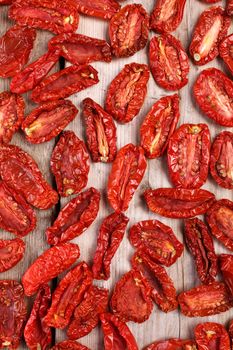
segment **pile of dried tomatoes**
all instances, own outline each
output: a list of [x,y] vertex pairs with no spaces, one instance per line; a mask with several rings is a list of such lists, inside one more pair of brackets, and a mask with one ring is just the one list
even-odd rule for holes
[[[36,227],[36,217],[33,207],[41,210],[51,208],[60,198],[75,195],[60,211],[52,226],[46,229],[47,242],[51,247],[38,257],[22,276],[22,284],[13,280],[0,280],[0,348],[17,349],[23,335],[28,348],[32,350],[60,349],[89,350],[75,340],[90,333],[100,322],[104,338],[104,350],[137,350],[138,346],[126,322],[130,321],[141,323],[149,318],[155,302],[164,313],[180,308],[181,313],[189,317],[215,315],[233,307],[233,254],[216,255],[212,236],[233,252],[233,202],[226,199],[216,200],[214,194],[201,188],[206,181],[209,172],[218,185],[228,190],[233,190],[233,133],[223,130],[211,144],[208,124],[184,124],[177,127],[180,115],[178,93],[158,99],[145,117],[140,129],[140,145],[127,144],[118,151],[116,144],[116,121],[123,124],[132,121],[138,114],[145,100],[150,72],[159,86],[169,91],[177,91],[188,83],[189,58],[181,42],[171,34],[181,23],[186,0],[156,0],[153,12],[149,16],[142,4],[121,4],[115,0],[0,0],[0,4],[10,5],[8,15],[15,23],[0,39],[0,78],[12,78],[9,91],[0,93],[1,130],[0,135],[0,227],[18,237],[10,240],[0,239],[0,273],[13,268],[24,256],[26,243],[21,239]],[[124,236],[129,219],[125,214],[146,170],[147,158],[154,159],[166,154],[169,174],[173,187],[144,190],[144,201],[151,211],[164,217],[184,219],[184,238],[195,263],[200,285],[177,295],[173,282],[163,266],[170,267],[182,255],[184,247],[171,228],[158,220],[140,221],[129,228],[129,239],[136,252],[131,259],[131,270],[124,274],[116,284],[110,298],[108,290],[95,285],[93,280],[109,280],[111,262]],[[220,55],[229,71],[233,75],[233,34],[227,35],[233,13],[233,0],[228,0],[226,9],[219,6],[208,7],[201,15],[195,27],[189,49],[189,55],[195,65],[204,65]],[[85,98],[82,105],[82,114],[86,132],[86,144],[72,131],[62,131],[77,116],[78,109],[67,97],[98,83],[98,72],[89,63],[96,61],[111,62],[112,57],[129,57],[145,47],[148,40],[149,30],[156,32],[149,45],[149,65],[132,62],[123,68],[108,87],[104,109],[90,98]],[[193,91],[196,102],[204,114],[222,126],[233,127],[233,81],[216,67],[202,70],[194,83]],[[69,241],[82,234],[94,221],[98,213],[101,194],[94,186],[86,190],[90,165],[90,155],[93,162],[112,162],[107,189],[108,202],[114,211],[102,221],[98,234],[97,245],[91,268],[85,261],[75,264],[80,255],[79,246]],[[144,348],[148,350],[171,349],[230,350],[233,337],[233,321],[228,331],[218,323],[207,322],[196,325],[194,340],[171,339],[154,343]],[[25,151],[9,142],[20,128],[28,143],[39,144],[60,136],[51,156],[51,170],[56,182],[56,191],[47,183],[33,158]],[[79,13],[109,20],[109,42],[75,33],[79,23]],[[36,36],[36,29],[48,30],[57,35],[48,42],[48,52],[27,66]],[[66,329],[67,340],[52,346],[52,328]],[[30,99],[39,105],[28,115],[24,116],[25,103],[21,94],[31,91]],[[53,74],[48,75],[61,56],[72,65]],[[52,294],[48,283],[69,268]],[[35,296],[34,302],[29,318],[24,296]],[[221,281],[216,280],[218,269],[221,273]],[[195,217],[204,213],[205,221]],[[217,0],[202,0],[214,4]]]

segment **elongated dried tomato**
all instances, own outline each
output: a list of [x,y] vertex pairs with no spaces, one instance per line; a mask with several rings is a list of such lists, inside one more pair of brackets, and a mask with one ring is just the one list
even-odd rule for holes
[[226,16],[223,8],[218,6],[219,7],[212,7],[205,10],[200,16],[196,25],[194,29],[192,40],[189,49],[190,54],[193,59],[194,63],[198,65],[203,65],[211,61],[218,56],[219,52],[219,44],[221,41],[227,34],[228,29],[230,25],[230,19]]
[[34,102],[39,103],[47,101],[52,101],[67,97],[71,95],[89,87],[99,82],[98,73],[92,66],[88,65],[73,65],[49,76],[45,79],[32,91],[31,98]]
[[185,316],[192,317],[200,317],[214,315],[224,312],[233,307],[233,297],[229,293],[228,289],[224,283],[220,282],[214,282],[208,285],[202,285],[181,293],[178,297],[178,301],[182,312]]
[[221,324],[217,323],[209,322],[204,322],[206,323],[199,324],[196,326],[194,331],[195,333],[195,339],[199,350],[204,350],[209,349],[214,350],[218,350],[222,349],[229,350],[231,349],[229,336],[226,330]]
[[9,10],[8,14],[9,18],[14,19],[19,25],[25,26],[48,30],[54,33],[73,32],[77,31],[79,20],[79,16],[77,10],[77,6],[75,2],[71,0],[43,0],[43,3],[39,0],[18,0],[14,1]]
[[76,0],[79,12],[89,16],[102,18],[103,19],[107,20],[111,19],[112,16],[119,11],[120,7],[120,5],[114,0],[94,0],[96,1],[88,0]]
[[90,98],[86,98],[83,102],[83,118],[85,122],[86,130],[87,145],[91,155],[93,161],[96,162],[100,161],[105,162],[112,162],[115,158],[117,150],[116,142],[117,140],[116,131],[116,127],[113,120],[112,116],[105,111],[100,105],[95,102]]
[[18,147],[14,145],[2,145],[0,149],[0,175],[3,181],[10,187],[21,194],[26,200],[30,204],[40,209],[46,209],[54,205],[58,200],[58,195],[50,186],[45,180],[36,163],[30,155]]
[[0,329],[0,348],[6,348],[12,350],[18,348],[23,330],[23,326],[26,319],[27,312],[26,305],[24,298],[24,294],[22,286],[17,281],[11,280],[0,280],[0,312],[1,316]]
[[214,120],[218,124],[225,126],[233,126],[233,82],[221,71],[215,68],[209,68],[201,72],[194,85],[193,90],[196,101],[199,107],[205,115]]
[[166,33],[174,31],[180,24],[182,20],[186,0],[156,0],[154,8],[150,18],[150,28],[155,31],[161,33]]
[[51,227],[49,227],[46,231],[47,240],[50,245],[68,241],[76,237],[86,230],[92,223],[95,219],[97,215],[99,209],[100,195],[99,191],[92,187],[87,190],[81,193],[69,202],[67,204],[59,213],[57,218]]
[[50,306],[51,300],[51,293],[49,285],[44,284],[40,289],[33,304],[33,307],[29,318],[24,329],[24,338],[28,348],[31,350],[36,350],[40,349],[42,350],[46,350],[51,343],[52,339],[52,335],[51,330],[44,322],[44,318]]
[[188,218],[205,213],[208,209],[213,203],[215,199],[214,194],[208,191],[200,189],[187,189],[165,188],[159,188],[155,190],[149,189],[144,192],[144,196],[147,204],[149,208],[152,212],[156,213],[162,216],[173,218]]
[[54,174],[59,194],[62,196],[68,196],[72,194],[79,193],[82,189],[86,187],[88,179],[88,175],[90,166],[89,161],[89,156],[86,149],[85,143],[77,137],[73,131],[64,131],[54,149],[52,154],[51,161],[51,169],[53,174]]
[[204,222],[197,218],[192,218],[194,219],[185,220],[185,225],[184,230],[186,243],[188,247],[194,258],[197,271],[199,277],[202,283],[207,284],[211,283],[214,281],[217,274],[217,256],[216,256],[212,238]]
[[108,193],[107,193],[109,202],[113,209],[118,212],[126,211],[133,196],[143,177],[147,165],[143,150],[141,147],[135,146],[133,144],[129,144],[120,149],[113,163],[111,172],[109,176],[108,185]]
[[[224,62],[227,66],[233,76],[233,34],[228,35],[230,36],[225,37],[222,41],[219,46],[219,53]],[[232,3],[232,11],[233,9],[233,1]]]
[[69,323],[74,310],[80,303],[83,299],[85,293],[91,285],[92,281],[92,275],[87,264],[83,262],[74,267],[71,271],[69,271],[63,279],[62,279],[52,295],[52,304],[47,314],[44,319],[44,323],[49,326],[62,329],[66,327]]
[[169,339],[167,340],[154,342],[154,343],[143,349],[145,350],[197,350],[197,348],[195,342],[191,340],[185,340],[173,338],[174,339]]
[[22,71],[15,75],[11,82],[10,86],[10,90],[15,93],[22,94],[33,89],[37,85],[39,84],[58,61],[60,54],[59,50],[51,50],[46,53],[35,61],[27,66]]
[[180,41],[173,36],[169,34],[163,34],[165,35],[157,36],[153,37],[150,43],[149,56],[151,72],[157,84],[167,90],[175,90],[180,89],[188,83],[189,64],[188,57]]
[[151,293],[151,288],[149,284],[140,271],[132,269],[121,277],[121,279],[116,283],[111,300],[111,307],[114,314],[120,318],[123,322],[131,321],[141,323],[148,319],[151,313],[153,308],[153,304],[150,297]]
[[227,4],[226,11],[229,16],[232,16],[233,14],[233,0],[227,0]]
[[116,316],[109,313],[104,313],[100,315],[101,323],[101,324],[104,336],[104,349],[107,350],[111,350],[115,349],[122,350],[128,349],[126,350],[138,350],[138,345],[137,347],[136,341],[128,326],[117,317]]
[[49,350],[90,350],[90,349],[83,345],[81,345],[81,344],[71,340],[68,340],[58,343]]
[[180,116],[179,107],[179,96],[175,94],[171,96],[165,96],[160,99],[154,104],[149,112],[146,116],[142,124],[140,129],[141,145],[145,151],[145,155],[149,158],[156,158],[162,156],[166,149],[170,138],[174,131],[178,122]]
[[129,238],[132,245],[137,248],[142,248],[151,259],[157,262],[166,266],[171,266],[181,255],[183,251],[183,244],[179,242],[174,233],[172,229],[168,226],[157,220],[146,220],[137,223],[130,228],[129,234]]
[[15,238],[17,239],[7,240],[0,239],[0,273],[8,270],[15,266],[23,257],[25,252],[25,244],[22,239]]
[[67,269],[79,258],[80,254],[79,248],[76,244],[68,243],[62,243],[47,250],[38,257],[27,270],[24,274],[22,278],[22,282],[24,287],[25,294],[28,296],[34,295],[41,285],[48,282],[55,277]]
[[33,28],[22,27],[15,25],[8,30],[0,39],[0,77],[6,78],[7,77],[11,77],[17,74],[28,61],[31,50],[32,50],[34,41],[36,37],[36,32]]
[[131,260],[132,267],[139,270],[147,280],[151,287],[151,297],[161,310],[165,312],[169,312],[176,309],[178,305],[176,298],[176,290],[173,282],[169,276],[164,268],[160,265],[151,260],[146,251],[141,248],[134,255]]
[[99,288],[95,286],[91,286],[87,292],[85,293],[83,301],[77,306],[75,310],[73,319],[69,325],[67,331],[67,335],[69,339],[77,339],[87,335],[98,325],[99,319],[100,314],[106,311],[108,303],[108,290]]
[[129,220],[123,213],[119,213],[114,212],[108,216],[104,219],[99,230],[97,241],[97,246],[96,251],[94,257],[92,269],[94,279],[102,279],[107,280],[110,276],[110,265],[113,258],[124,236],[125,231]]
[[110,85],[108,89],[106,100],[106,108],[107,112],[111,114],[118,122],[125,123],[130,122],[139,112],[143,104],[147,91],[147,85],[149,78],[149,70],[147,65],[135,63],[132,63],[125,66],[121,72],[114,78]]
[[206,182],[208,174],[210,155],[210,134],[208,126],[205,124],[182,124],[174,133],[171,137],[168,144],[167,154],[168,168],[170,177],[174,186],[180,188],[188,188],[192,189],[199,188]]
[[223,275],[224,281],[228,287],[231,293],[232,296],[233,294],[233,255],[227,254],[220,254],[219,259],[220,263],[220,267],[222,275]]

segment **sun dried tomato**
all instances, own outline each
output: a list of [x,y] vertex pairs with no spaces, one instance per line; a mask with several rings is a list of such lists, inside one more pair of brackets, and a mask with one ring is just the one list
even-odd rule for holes
[[153,308],[153,304],[150,297],[151,293],[151,289],[150,285],[139,270],[132,269],[121,277],[121,279],[116,283],[111,300],[111,306],[113,313],[119,316],[120,320],[125,322],[130,321],[141,323],[148,319],[151,313]]
[[178,297],[178,301],[182,312],[185,316],[192,317],[200,317],[214,315],[224,312],[233,307],[233,297],[229,293],[228,289],[224,283],[220,282],[214,282],[208,285],[202,285],[181,293]]
[[[227,66],[233,76],[233,34],[228,35],[230,36],[225,37],[222,41],[219,46],[219,53],[224,62]],[[232,3],[233,5],[233,2]]]
[[171,266],[180,257],[183,252],[183,244],[179,242],[174,233],[172,229],[168,226],[157,220],[146,220],[137,223],[130,228],[129,234],[129,238],[132,245],[137,248],[142,248],[151,259],[157,262],[166,266]]
[[116,131],[116,127],[113,120],[112,116],[106,112],[100,105],[95,102],[90,98],[83,99],[83,118],[85,122],[86,130],[87,145],[91,154],[92,160],[95,162],[101,161],[104,162],[112,162],[115,158],[117,150],[116,142],[117,140]]
[[0,280],[0,313],[1,317],[0,328],[0,348],[6,348],[12,350],[17,349],[19,345],[21,336],[22,335],[24,322],[25,322],[27,313],[26,304],[24,300],[24,292],[22,286],[17,281],[11,280]]
[[110,85],[108,89],[106,100],[106,108],[107,112],[111,114],[117,121],[123,123],[127,123],[131,121],[139,112],[143,104],[147,91],[147,85],[149,78],[149,69],[147,65],[135,63],[132,63],[125,66],[121,72],[114,78]]
[[198,348],[198,350],[204,350],[209,349],[214,350],[218,350],[222,349],[229,350],[231,349],[229,336],[226,330],[221,324],[217,323],[209,322],[204,322],[206,323],[199,324],[196,326],[194,331],[195,333],[195,338]]
[[154,342],[154,343],[143,349],[145,350],[197,350],[197,348],[195,342],[191,340],[185,340],[179,339],[173,338],[175,339],[169,339],[167,340]]
[[33,89],[37,85],[39,84],[59,60],[60,52],[57,50],[51,50],[46,53],[35,61],[27,66],[22,71],[15,75],[11,82],[10,86],[10,90],[15,93],[22,94]]
[[58,343],[49,350],[91,350],[85,346],[81,345],[81,344],[74,341],[68,340]]
[[34,295],[41,285],[48,282],[55,277],[67,269],[79,258],[80,254],[79,248],[76,244],[68,243],[61,243],[47,250],[38,257],[27,270],[24,274],[22,278],[22,282],[24,287],[25,294],[28,296]]
[[217,57],[219,53],[219,43],[227,34],[228,29],[231,23],[229,17],[226,16],[223,8],[218,6],[219,7],[212,7],[205,10],[200,16],[196,25],[194,29],[192,40],[189,49],[190,54],[193,59],[194,63],[198,65],[203,65],[211,61]]
[[76,0],[79,12],[89,16],[102,18],[103,19],[107,20],[111,19],[112,16],[119,11],[120,7],[120,5],[114,0],[94,0],[96,1],[88,0]]
[[44,323],[49,326],[62,329],[68,326],[71,317],[76,307],[80,304],[83,299],[85,293],[91,285],[92,281],[92,274],[88,266],[84,261],[74,267],[71,271],[69,271],[63,279],[62,279],[52,295],[52,304],[47,314],[44,319]]
[[17,74],[28,61],[31,50],[32,50],[34,41],[36,37],[36,32],[33,28],[22,27],[15,25],[8,30],[0,39],[0,77],[6,78],[7,77],[11,77]]
[[135,146],[132,144],[128,144],[120,149],[113,163],[111,172],[109,176],[108,185],[108,191],[107,193],[109,202],[113,209],[118,212],[126,211],[133,196],[143,177],[147,165],[143,150],[140,146]]
[[24,241],[18,238],[10,240],[6,240],[0,239],[0,273],[1,273],[10,269],[16,265],[23,258],[25,251],[25,245]]
[[150,43],[149,56],[151,72],[157,84],[163,88],[167,90],[175,90],[180,89],[188,83],[189,63],[188,57],[180,41],[173,36],[169,34],[163,34],[165,35],[157,36],[153,37]]
[[123,213],[119,213],[114,212],[108,216],[104,219],[99,230],[97,241],[97,246],[96,251],[94,257],[92,269],[94,279],[102,279],[107,280],[110,276],[110,266],[112,259],[121,243],[129,220]]
[[208,209],[213,203],[215,199],[214,194],[208,191],[201,189],[188,189],[166,188],[159,188],[155,190],[149,189],[144,192],[144,196],[149,209],[153,212],[165,217],[176,218],[188,218],[205,213]]
[[218,124],[225,126],[233,126],[233,82],[221,71],[215,68],[209,68],[201,72],[194,85],[193,91],[196,101],[198,105],[205,115],[214,120]]
[[51,344],[52,338],[51,328],[44,324],[44,318],[50,306],[51,300],[51,293],[49,285],[44,284],[40,289],[33,304],[33,307],[29,318],[24,329],[24,338],[28,348],[31,350],[47,350],[49,345]]
[[197,218],[192,218],[194,219],[185,220],[185,225],[184,230],[186,243],[194,259],[198,275],[202,283],[207,284],[211,283],[214,281],[217,274],[217,256],[216,256],[212,238],[204,222]]
[[43,0],[43,3],[39,0],[15,0],[11,6],[8,13],[9,18],[15,20],[19,25],[25,26],[48,30],[54,33],[73,32],[77,30],[79,22],[79,16],[77,10],[77,6],[75,1],[69,0]]
[[89,87],[99,82],[98,73],[92,66],[88,65],[72,65],[60,71],[49,76],[45,79],[32,91],[31,98],[35,103],[41,103],[47,101],[52,101],[67,97],[71,95]]
[[155,31],[161,33],[166,33],[174,31],[180,24],[182,20],[186,0],[156,0],[154,8],[150,18],[150,28]]
[[231,339],[231,344],[233,340],[233,320],[231,320],[229,326],[228,332]]
[[54,174],[59,194],[62,196],[70,196],[68,195],[79,193],[82,189],[86,187],[88,179],[88,175],[90,166],[89,161],[89,156],[86,149],[85,143],[77,137],[73,131],[64,131],[54,149],[52,154],[51,161],[51,169],[53,174]]
[[109,313],[104,313],[100,315],[102,329],[104,336],[104,350],[113,350],[115,349],[120,350],[138,350],[138,345],[137,347],[136,341],[128,326],[117,317]]
[[233,14],[233,0],[227,0],[227,4],[226,11],[229,16],[232,16]]
[[224,280],[224,281],[228,287],[231,293],[232,296],[233,294],[233,255],[227,254],[221,254],[219,257],[221,273],[222,273]]
[[176,298],[176,290],[173,282],[169,276],[164,268],[160,265],[151,260],[146,251],[141,248],[136,252],[131,260],[132,267],[139,270],[147,280],[151,287],[151,297],[163,312],[169,312],[176,309],[178,305]]
[[100,198],[100,192],[92,187],[87,190],[81,193],[70,201],[66,205],[59,213],[57,218],[51,227],[47,228],[46,233],[48,244],[53,245],[61,242],[65,242],[70,240],[78,236],[86,230],[93,222],[98,214]]
[[58,195],[57,194],[44,179],[36,163],[30,155],[18,147],[14,145],[2,145],[0,149],[0,175],[3,181],[10,187],[21,194],[26,200],[30,204],[40,209],[46,209],[52,206],[57,203],[58,199]]
[[108,303],[108,290],[99,288],[95,286],[91,286],[87,292],[85,293],[83,301],[77,306],[74,312],[74,317],[68,327],[67,331],[67,335],[69,339],[77,339],[87,335],[98,325],[99,319],[100,314],[106,311]]
[[10,5],[11,4],[13,0],[0,0],[0,5]]
[[206,182],[208,174],[210,155],[210,145],[211,147],[209,127],[205,124],[183,124],[176,130],[169,140],[167,152],[168,169],[171,180],[174,186],[180,188],[188,188],[192,189],[199,188]]

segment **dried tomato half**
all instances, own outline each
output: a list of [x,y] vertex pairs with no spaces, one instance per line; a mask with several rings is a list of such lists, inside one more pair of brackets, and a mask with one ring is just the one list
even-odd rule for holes
[[157,262],[166,266],[171,266],[180,257],[183,252],[183,244],[179,242],[174,233],[172,229],[168,226],[157,220],[146,220],[137,223],[130,228],[129,234],[129,238],[132,245],[137,248],[142,248],[149,257],[153,260]]
[[233,340],[233,320],[231,320],[229,325],[228,332],[231,340],[231,344]]
[[67,97],[71,95],[89,87],[99,82],[98,73],[92,66],[88,65],[73,65],[49,76],[45,79],[32,91],[31,98],[34,102],[39,103],[47,101],[52,101]]
[[224,312],[233,307],[233,297],[229,293],[227,286],[221,282],[214,282],[208,285],[202,285],[181,293],[178,297],[178,301],[182,312],[185,316],[192,317],[200,317],[214,315]]
[[117,140],[116,131],[116,127],[113,120],[112,116],[105,111],[100,105],[95,102],[90,98],[83,99],[83,118],[85,122],[86,130],[87,145],[91,155],[93,161],[96,162],[100,161],[105,162],[112,162],[115,158],[117,150],[116,142]]
[[49,350],[90,350],[90,349],[83,345],[81,345],[81,344],[71,340],[68,340],[58,343]]
[[23,332],[23,326],[27,315],[27,311],[26,304],[24,300],[24,292],[22,286],[17,281],[11,280],[0,280],[0,313],[1,317],[0,330],[0,348],[17,349],[19,345],[21,336]]
[[14,19],[19,25],[25,26],[48,30],[54,33],[73,32],[77,31],[79,20],[79,16],[77,10],[77,6],[75,1],[69,0],[43,0],[43,3],[39,0],[18,0],[14,1],[9,10],[8,14],[9,18]]
[[120,7],[120,6],[117,1],[113,0],[94,0],[96,1],[88,0],[76,0],[79,12],[89,16],[102,18],[103,19],[107,20],[111,19],[112,16],[119,11]]
[[233,83],[223,72],[218,69],[214,68],[209,68],[201,72],[194,85],[193,90],[196,101],[198,105],[205,115],[214,120],[218,124],[225,126],[233,126]]
[[114,314],[120,318],[123,322],[131,321],[141,323],[148,319],[151,313],[153,308],[153,304],[150,297],[151,293],[151,288],[148,282],[143,276],[139,270],[132,269],[121,277],[121,279],[116,283],[111,300],[111,307]]
[[189,63],[188,57],[180,41],[173,36],[169,34],[163,34],[165,35],[157,36],[153,37],[150,43],[149,56],[151,72],[157,84],[163,88],[167,90],[175,90],[180,89],[188,83]]
[[45,209],[49,208],[55,204],[58,200],[58,195],[50,186],[45,180],[36,163],[32,157],[27,153],[18,147],[14,145],[2,145],[0,149],[0,175],[3,181],[10,187],[21,194],[26,200],[30,204],[40,209]]
[[92,281],[92,275],[87,264],[84,261],[76,266],[66,274],[66,276],[62,279],[52,295],[52,304],[47,314],[44,319],[44,323],[49,326],[62,329],[68,326],[69,322],[74,310],[80,303],[83,299],[85,293],[91,285]]
[[34,41],[36,37],[36,32],[34,29],[15,25],[8,30],[0,39],[0,77],[6,78],[7,77],[11,77],[17,74],[28,61],[31,50],[32,50]]
[[[219,53],[224,62],[227,66],[233,76],[233,34],[228,35],[230,36],[225,37],[222,41],[219,46]],[[233,10],[233,1],[232,3],[232,12]]]
[[170,138],[174,131],[178,122],[180,116],[179,107],[179,96],[175,94],[171,96],[165,96],[160,99],[154,104],[142,123],[140,130],[141,145],[145,151],[145,155],[149,158],[156,158],[162,156],[166,149]]
[[149,209],[153,212],[165,217],[176,218],[188,218],[205,213],[213,203],[215,199],[214,194],[208,191],[201,189],[189,189],[163,188],[159,188],[155,190],[149,189],[144,192],[144,196]]
[[167,152],[167,156],[169,175],[174,186],[180,188],[188,188],[192,189],[199,188],[206,182],[208,174],[210,155],[210,145],[211,147],[209,127],[205,124],[183,124],[174,132],[169,141]]
[[233,14],[233,0],[227,0],[227,4],[226,11],[229,16],[232,16]]
[[24,329],[24,338],[28,348],[31,350],[36,350],[40,349],[42,350],[46,350],[51,343],[52,339],[52,335],[51,330],[44,322],[44,318],[50,306],[51,300],[51,293],[49,285],[44,284],[40,289],[33,304],[32,310],[29,318]]
[[59,194],[62,196],[70,196],[68,195],[79,193],[82,189],[86,187],[88,179],[88,175],[90,166],[89,161],[89,156],[86,149],[85,143],[77,137],[73,131],[64,131],[61,136],[53,151],[50,164],[53,175],[54,174]]
[[6,240],[0,239],[0,273],[4,272],[10,269],[16,265],[23,258],[25,251],[25,245],[24,241],[18,238],[10,240]]
[[209,209],[206,214],[206,219],[209,226],[212,234],[226,247],[232,251],[233,251],[233,202],[227,199],[221,199],[223,200],[216,201]]
[[129,144],[120,149],[113,163],[111,172],[109,176],[108,185],[108,191],[107,193],[109,202],[113,209],[118,212],[126,211],[133,196],[142,179],[147,166],[146,161],[142,147],[134,146],[133,144]]
[[0,5],[10,5],[11,4],[13,0],[0,0]]
[[114,78],[110,85],[108,89],[106,100],[106,108],[107,112],[111,114],[117,121],[123,123],[127,123],[131,121],[139,112],[143,104],[147,91],[147,85],[149,78],[149,69],[147,65],[135,63],[132,63],[125,66],[121,72]]
[[219,259],[221,272],[223,276],[224,280],[224,281],[228,287],[231,293],[232,296],[233,294],[233,255],[229,254],[220,254]]
[[182,20],[183,16],[184,8],[186,1],[187,0],[156,0],[154,8],[150,18],[150,28],[155,31],[161,33],[166,33],[174,31],[180,24]]
[[24,274],[22,278],[22,282],[24,287],[25,294],[28,296],[34,295],[41,285],[48,282],[55,277],[67,269],[79,258],[80,254],[79,248],[76,244],[68,243],[62,243],[50,248],[41,254],[32,264],[27,270]]
[[61,242],[65,242],[70,240],[76,237],[86,230],[93,222],[98,214],[100,198],[100,194],[99,191],[92,187],[87,190],[81,193],[69,202],[66,205],[59,213],[57,218],[51,227],[46,230],[46,233],[48,244],[53,245]]
[[206,323],[199,324],[196,326],[194,331],[195,333],[195,339],[199,350],[204,350],[209,349],[214,350],[218,350],[222,349],[229,350],[231,349],[230,342],[230,338],[226,330],[221,324],[217,323],[209,322],[204,322]]
[[92,269],[94,279],[102,279],[107,280],[110,276],[110,265],[113,258],[117,250],[120,245],[124,235],[129,219],[123,213],[119,213],[114,212],[108,216],[104,219],[99,230],[97,241],[97,246],[96,251],[94,257]]
[[198,65],[203,65],[211,61],[218,56],[219,52],[219,44],[226,35],[231,22],[229,17],[226,16],[223,8],[218,6],[219,7],[212,7],[207,9],[201,14],[195,27],[191,43],[189,49],[190,54],[193,59],[194,63]]
[[197,350],[197,348],[195,342],[191,340],[185,340],[173,338],[174,339],[169,339],[167,340],[154,342],[154,343],[143,349],[145,350]]
[[137,347],[136,341],[128,326],[117,317],[116,316],[109,313],[104,313],[100,315],[102,329],[104,336],[104,349],[107,350],[111,350],[115,349],[122,350],[128,349],[126,350],[138,350],[138,345]]

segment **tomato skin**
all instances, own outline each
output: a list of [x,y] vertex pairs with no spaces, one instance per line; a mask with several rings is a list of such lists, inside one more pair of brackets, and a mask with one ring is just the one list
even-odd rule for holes
[[233,54],[232,50],[233,44],[233,34],[230,34],[230,35],[224,38],[221,42],[219,46],[219,53],[224,62],[227,66],[232,75],[233,75]]
[[83,345],[74,341],[70,340],[66,340],[58,343],[49,350],[90,350],[90,349]]
[[153,37],[150,42],[149,57],[152,74],[157,84],[163,88],[167,90],[176,90],[180,89],[188,83],[189,64],[188,57],[180,41],[173,36],[169,34],[163,34],[165,35],[157,36]]
[[191,340],[185,340],[179,339],[173,338],[175,339],[170,339],[162,341],[157,341],[150,345],[143,349],[146,350],[197,350],[197,348],[195,342]]
[[195,327],[194,333],[195,331],[195,339],[199,350],[205,350],[207,349],[218,350],[222,349],[229,350],[231,349],[229,336],[225,328],[221,324],[217,323],[210,322],[207,322],[199,324]]
[[[199,107],[205,115],[214,120],[217,124],[230,127],[233,126],[233,107],[231,101],[233,97],[233,82],[221,71],[215,68],[209,68],[201,72],[195,83],[193,88],[194,96]],[[224,100],[224,101],[218,99],[220,95]]]
[[98,0],[94,2],[91,0],[77,0],[76,3],[77,1],[78,10],[79,12],[89,16],[96,17],[106,20],[110,20],[114,14],[118,12],[120,8],[120,5],[114,0]]
[[226,11],[229,16],[232,16],[233,14],[233,0],[227,0],[227,4]]
[[209,168],[210,152],[210,134],[208,126],[205,124],[183,124],[175,131],[169,140],[167,151],[167,158],[169,174],[173,185],[178,188],[187,188],[194,189],[199,188],[206,182]]
[[220,254],[219,257],[220,269],[223,276],[224,281],[228,287],[228,288],[230,292],[232,296],[233,294],[233,256],[230,254]]
[[10,269],[16,265],[23,258],[25,251],[25,245],[24,241],[18,238],[10,240],[6,240],[0,239],[0,273],[4,272]]

